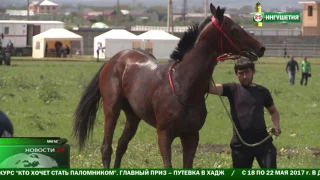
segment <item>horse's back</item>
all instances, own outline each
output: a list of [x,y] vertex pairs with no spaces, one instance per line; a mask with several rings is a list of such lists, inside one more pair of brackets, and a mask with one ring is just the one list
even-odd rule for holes
[[108,62],[106,65],[108,66],[117,67],[113,69],[119,69],[120,66],[121,68],[121,75],[124,76],[127,74],[131,76],[140,76],[142,72],[145,76],[149,73],[153,73],[158,70],[161,65],[153,55],[148,53],[147,51],[141,50],[135,50],[131,49],[129,50],[123,50],[114,55]]
[[114,68],[107,68],[113,71],[117,71],[118,76],[118,81],[121,81],[121,91],[131,107],[140,118],[148,121],[150,125],[155,125],[154,116],[153,102],[152,98],[157,90],[162,89],[167,85],[166,76],[168,68],[168,64],[160,64],[154,56],[142,50],[125,50],[118,53],[112,58],[109,61],[109,66]]
[[[147,59],[152,59],[148,54],[142,51],[139,51],[130,49],[128,50],[124,50],[120,51],[117,53],[106,62],[100,74],[100,78],[106,78],[111,76],[114,77],[122,78],[123,74],[128,66],[137,62],[142,62],[146,60]],[[153,61],[155,60],[150,60]]]

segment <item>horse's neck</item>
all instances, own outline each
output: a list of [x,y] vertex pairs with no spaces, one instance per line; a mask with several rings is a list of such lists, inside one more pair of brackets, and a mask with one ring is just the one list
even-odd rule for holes
[[183,60],[177,65],[175,75],[175,81],[177,84],[178,88],[177,92],[181,100],[190,103],[196,103],[200,101],[208,91],[209,85],[209,80],[211,79],[214,68],[218,62],[215,61],[217,53],[208,48],[213,48],[208,43],[204,42],[202,43],[198,43],[196,47],[194,47],[191,51],[187,53]]

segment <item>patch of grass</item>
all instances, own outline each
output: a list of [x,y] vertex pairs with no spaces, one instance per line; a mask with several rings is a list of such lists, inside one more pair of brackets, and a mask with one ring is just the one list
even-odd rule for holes
[[[17,61],[13,60],[11,67],[5,66],[0,66],[0,107],[10,118],[14,124],[16,136],[55,136],[66,137],[71,145],[71,168],[81,168],[102,167],[100,150],[103,136],[103,113],[101,108],[98,112],[97,119],[93,135],[83,152],[79,153],[75,142],[71,135],[74,112],[84,88],[103,63],[81,62],[49,62]],[[274,143],[278,150],[278,167],[283,168],[315,168],[320,167],[320,161],[315,151],[320,148],[318,133],[320,110],[320,98],[318,90],[320,86],[320,74],[320,66],[313,63],[313,75],[309,80],[308,86],[299,86],[301,74],[297,74],[295,86],[288,86],[288,77],[284,70],[287,60],[276,58],[262,58],[260,62],[256,64],[257,71],[254,80],[257,84],[261,84],[269,89],[273,96],[275,104],[280,113],[283,134],[278,138],[274,138]],[[231,168],[231,160],[229,144],[232,136],[232,125],[218,97],[210,94],[206,102],[208,114],[206,122],[200,133],[200,144],[194,162],[194,168]],[[158,147],[156,130],[145,123],[141,122],[136,135],[130,143],[122,162],[122,168],[152,168],[163,167],[162,161]],[[233,62],[219,63],[215,70],[213,76],[216,83],[237,81],[233,71]],[[173,141],[172,160],[174,167],[182,167],[182,157],[180,139]],[[125,122],[125,115],[121,112],[115,132],[113,146],[115,153],[118,140],[123,130]],[[269,128],[272,124],[269,115],[265,111],[265,117]],[[222,98],[228,109],[229,107],[227,99]],[[258,167],[256,162],[253,167]],[[114,164],[114,153],[112,159]]]

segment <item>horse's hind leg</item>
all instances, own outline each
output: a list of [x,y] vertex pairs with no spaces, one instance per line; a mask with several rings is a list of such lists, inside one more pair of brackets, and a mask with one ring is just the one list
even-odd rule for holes
[[117,121],[121,111],[123,100],[123,96],[121,93],[120,87],[115,83],[110,83],[104,82],[104,83],[100,85],[100,89],[102,97],[102,101],[105,119],[104,126],[104,137],[102,147],[101,146],[102,160],[103,166],[106,168],[110,168],[111,157],[112,153],[112,144],[113,136]]
[[120,166],[122,158],[126,151],[129,143],[136,133],[139,123],[141,120],[133,111],[131,107],[127,107],[123,109],[127,118],[124,130],[118,142],[118,144],[116,152],[116,156],[115,161],[114,168],[120,168]]
[[199,141],[199,132],[195,132],[197,133],[187,134],[185,135],[180,137],[183,149],[183,168],[193,168],[193,161],[195,156]]
[[106,168],[110,168],[111,157],[112,153],[112,143],[114,131],[117,121],[118,118],[121,110],[119,102],[117,102],[111,105],[105,105],[108,107],[104,107],[105,117],[104,134],[104,138],[103,143],[101,148],[102,158],[102,162],[104,167]]

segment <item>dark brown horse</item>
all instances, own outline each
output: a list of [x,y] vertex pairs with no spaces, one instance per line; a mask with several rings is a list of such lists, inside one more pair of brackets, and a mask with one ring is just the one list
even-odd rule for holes
[[171,55],[171,58],[176,62],[169,64],[159,64],[154,57],[142,51],[130,50],[121,51],[104,64],[88,85],[80,101],[75,114],[74,134],[79,139],[80,149],[84,146],[86,140],[93,128],[101,97],[105,116],[104,133],[104,138],[101,150],[103,166],[110,169],[113,136],[116,124],[121,110],[125,113],[127,119],[123,133],[118,142],[114,168],[120,168],[121,161],[130,141],[134,136],[141,120],[156,128],[158,136],[158,143],[165,168],[171,168],[171,144],[176,137],[180,137],[183,149],[183,168],[192,168],[195,155],[199,140],[199,132],[205,121],[207,113],[204,97],[208,90],[209,81],[212,77],[214,68],[217,64],[217,57],[224,53],[240,54],[252,60],[256,60],[264,54],[265,49],[261,43],[256,40],[230,19],[224,16],[225,9],[216,8],[211,4],[212,17],[206,19],[201,26],[195,25],[186,32]]

